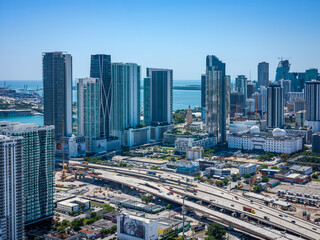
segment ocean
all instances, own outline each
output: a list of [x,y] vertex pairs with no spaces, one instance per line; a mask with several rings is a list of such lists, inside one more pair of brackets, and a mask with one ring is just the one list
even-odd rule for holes
[[[201,105],[201,90],[173,90],[173,110],[183,109],[187,109],[189,105],[193,108]],[[30,89],[40,89],[38,92],[42,95],[42,80],[13,80],[9,81],[0,80],[0,86],[4,86],[4,85],[17,90],[25,88]],[[35,123],[38,125],[43,125],[43,116],[39,115],[34,115],[36,116],[14,117],[0,118],[0,121],[9,121],[25,123]],[[201,85],[201,80],[174,80],[173,83],[174,86],[195,85]],[[76,101],[76,92],[74,89],[73,94],[73,100]]]

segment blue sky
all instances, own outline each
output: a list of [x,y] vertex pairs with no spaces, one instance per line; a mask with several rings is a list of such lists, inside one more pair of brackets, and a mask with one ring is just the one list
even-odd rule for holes
[[265,61],[270,62],[270,79],[274,80],[275,70],[279,57],[289,58],[292,71],[304,71],[310,67],[320,68],[320,0],[301,1],[291,0],[218,0],[196,0],[163,0],[155,1],[133,0],[129,1],[117,0],[69,0],[65,1],[55,0],[28,1],[2,0],[0,4],[0,80],[38,80],[42,78],[41,60],[42,52],[51,51],[66,51],[73,56],[73,78],[89,76],[90,55],[98,53],[112,54],[112,62],[135,62],[141,65],[143,69],[150,67],[170,68],[174,70],[174,80],[197,80],[205,70],[205,57],[209,54],[215,55],[226,63],[228,73],[234,79],[236,75],[244,74],[256,80],[258,62]]

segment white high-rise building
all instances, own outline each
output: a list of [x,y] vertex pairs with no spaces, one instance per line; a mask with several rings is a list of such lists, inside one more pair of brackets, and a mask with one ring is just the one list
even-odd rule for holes
[[77,123],[78,130],[77,128],[78,135],[84,136],[86,140],[86,151],[91,153],[92,148],[91,144],[93,139],[100,137],[100,87],[98,78],[79,78],[77,84]]
[[8,137],[0,134],[0,239],[3,240],[24,239],[24,213],[23,209],[24,205],[23,190],[23,137]]
[[23,213],[21,211],[20,214],[24,214],[24,221],[25,225],[32,224],[47,219],[52,218],[54,213],[54,199],[53,195],[54,187],[54,165],[55,167],[54,150],[55,143],[54,138],[54,126],[37,126],[33,123],[27,124],[13,123],[6,121],[2,121],[0,124],[0,135],[22,137],[23,151],[22,169],[23,175],[24,192]]
[[140,66],[134,63],[112,63],[112,84],[113,88],[112,105],[112,110],[111,133],[112,135],[117,137],[121,140],[121,144],[126,146],[128,144],[125,140],[124,135],[124,131],[129,128],[137,127],[140,123],[140,76],[141,70]]

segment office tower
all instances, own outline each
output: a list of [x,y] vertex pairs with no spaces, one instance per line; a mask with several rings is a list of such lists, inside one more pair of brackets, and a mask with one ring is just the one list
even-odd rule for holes
[[305,92],[306,106],[306,125],[312,128],[312,132],[314,133],[320,131],[320,81],[314,80],[312,81],[306,82]]
[[155,124],[172,124],[172,110],[173,112],[172,98],[173,70],[167,69],[147,68],[146,73],[147,76],[144,80],[144,122],[146,125]]
[[320,132],[316,132],[318,133],[314,133],[312,136],[312,152],[319,153],[320,153]]
[[245,99],[247,99],[247,78],[243,75],[238,75],[236,79],[236,91],[243,94]]
[[294,101],[294,111],[297,112],[303,110],[307,109],[306,108],[306,102],[305,100],[300,98],[296,98]]
[[218,142],[226,142],[227,139],[226,134],[226,129],[229,122],[230,100],[229,90],[230,86],[230,77],[225,75],[225,64],[216,57],[212,55],[208,55],[206,59],[206,78],[207,82],[206,87],[207,92],[206,103],[206,119],[207,131],[217,137]]
[[77,81],[77,131],[78,135],[85,137],[86,143],[86,152],[92,152],[92,139],[100,138],[100,92],[99,79],[95,78],[79,78]]
[[261,86],[260,88],[261,104],[261,110],[262,116],[266,114],[267,112],[267,87]]
[[248,83],[247,84],[247,98],[252,98],[252,94],[256,91],[256,87],[254,83],[250,82]]
[[304,71],[303,73],[294,72],[290,72],[287,79],[290,79],[292,84],[291,83],[292,87],[291,87],[293,92],[302,92],[304,88],[305,82],[305,75]]
[[122,145],[126,145],[124,137],[124,130],[125,130],[131,127],[135,127],[140,124],[140,81],[141,71],[140,66],[134,63],[112,63],[112,83],[113,87],[112,108],[112,115],[111,128],[112,136],[118,137],[121,141]]
[[0,221],[1,219],[0,228],[0,239],[5,240],[24,239],[24,221],[23,206],[24,202],[23,193],[23,148],[22,143],[23,139],[20,137],[8,137],[0,134]]
[[206,76],[207,75],[203,74],[201,76],[201,119],[204,123],[205,122],[206,116],[205,114],[206,110]]
[[22,165],[23,169],[24,197],[24,221],[25,225],[31,224],[40,221],[53,217],[54,211],[54,201],[53,197],[54,183],[54,168],[55,164],[54,155],[54,126],[37,126],[34,124],[22,124],[18,123],[2,122],[0,129],[0,134],[8,136],[16,136],[23,137],[22,143],[23,145],[23,161]]
[[306,110],[301,110],[295,113],[296,125],[299,127],[303,127],[304,125],[306,114]]
[[43,53],[42,59],[43,63],[43,78],[44,100],[44,125],[54,125],[56,130],[55,133],[55,138],[58,139],[62,136],[62,123],[64,120],[64,136],[72,136],[72,58],[70,54],[66,54],[62,52],[49,52],[47,53]]
[[291,92],[291,80],[286,80],[283,79],[279,80],[281,86],[284,90],[284,94],[285,106],[288,101],[289,99],[289,95],[288,97],[289,92]]
[[244,95],[243,93],[235,92],[231,92],[230,97],[230,117],[235,117],[242,116],[244,112],[245,104]]
[[318,79],[318,69],[312,68],[313,69],[309,69],[305,71],[305,83],[309,81],[316,80]]
[[98,54],[94,55],[91,55],[90,78],[99,78],[100,94],[100,137],[108,138],[110,135],[111,107],[112,95],[112,82],[111,77],[112,73],[111,64],[111,56],[103,54]]
[[258,113],[256,114],[259,115],[262,117],[262,98],[261,93],[257,92],[256,92],[252,94],[252,99],[254,99],[255,103],[254,111]]
[[262,86],[268,87],[269,83],[269,63],[265,62],[262,62],[258,64],[258,88],[260,88]]
[[291,79],[289,78],[290,64],[288,60],[284,60],[280,59],[282,60],[280,61],[276,70],[276,74],[275,81],[277,82],[282,79]]
[[267,115],[268,113],[267,120],[267,127],[270,128],[278,128],[283,126],[284,124],[284,116],[283,95],[283,88],[279,85],[275,84],[271,84],[267,89]]

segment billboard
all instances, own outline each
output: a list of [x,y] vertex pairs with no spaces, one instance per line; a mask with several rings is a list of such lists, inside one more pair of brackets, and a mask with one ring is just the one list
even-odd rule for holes
[[144,222],[138,220],[132,219],[125,217],[121,217],[120,228],[120,233],[124,234],[138,238],[143,239],[145,239],[145,229]]

